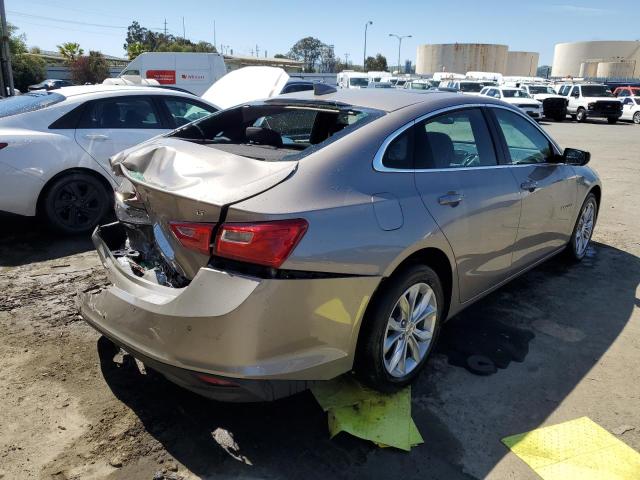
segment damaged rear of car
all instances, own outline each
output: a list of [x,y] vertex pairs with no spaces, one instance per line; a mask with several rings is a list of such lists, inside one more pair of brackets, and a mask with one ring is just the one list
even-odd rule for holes
[[[124,180],[116,194],[117,222],[97,228],[92,238],[112,283],[107,289],[85,293],[79,298],[82,317],[112,341],[177,384],[213,398],[232,401],[272,400],[307,388],[310,381],[330,379],[350,369],[353,358],[353,334],[371,293],[381,278],[375,275],[361,276],[287,269],[285,263],[310,228],[307,217],[287,214],[269,217],[244,211],[243,217],[229,220],[229,209],[240,202],[256,198],[294,178],[302,160],[309,160],[344,137],[381,116],[383,112],[330,102],[288,100],[261,101],[223,111],[112,157],[112,168]],[[324,310],[340,299],[339,322]],[[350,291],[349,298],[342,298],[343,291]]]

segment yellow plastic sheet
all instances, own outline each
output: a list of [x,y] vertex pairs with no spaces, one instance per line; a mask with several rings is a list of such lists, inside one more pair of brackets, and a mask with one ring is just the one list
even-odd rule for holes
[[329,382],[323,382],[312,388],[312,392],[324,411],[328,412],[328,423],[331,437],[342,431],[346,432],[363,439],[372,441],[382,447],[393,447],[407,451],[413,447],[424,442],[411,417],[411,396],[410,387],[394,394],[382,394],[367,388],[361,385],[351,377],[345,376]]
[[544,480],[566,480],[570,479],[589,480],[640,480],[640,454],[612,435],[587,417],[582,418],[504,438],[502,442],[524,461]]

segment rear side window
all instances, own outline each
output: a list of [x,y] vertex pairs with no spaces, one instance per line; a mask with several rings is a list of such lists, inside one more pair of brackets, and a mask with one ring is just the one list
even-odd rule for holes
[[409,128],[396,137],[388,146],[383,156],[382,163],[386,168],[399,169],[413,169],[413,128]]
[[167,97],[163,99],[168,110],[174,121],[176,126],[179,127],[196,120],[204,118],[215,111],[215,109],[199,104],[184,99]]
[[63,101],[67,98],[58,93],[50,92],[31,92],[20,95],[7,98],[0,100],[0,118],[6,117],[18,114],[40,110]]
[[553,153],[553,149],[548,139],[531,122],[517,114],[503,109],[493,109],[505,139],[510,156],[511,164],[525,164],[546,163]]
[[483,115],[479,109],[474,108],[449,113],[427,120],[416,125],[414,135],[415,169],[465,168],[497,165],[497,160],[491,136]]
[[134,129],[151,129],[162,128],[155,108],[151,100],[146,97],[130,97],[124,96],[105,100],[101,100],[88,103],[78,126],[78,128],[90,129],[117,129],[121,128]]

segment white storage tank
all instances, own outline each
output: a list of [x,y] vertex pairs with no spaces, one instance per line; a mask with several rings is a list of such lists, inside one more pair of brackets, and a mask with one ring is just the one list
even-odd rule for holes
[[517,51],[509,51],[507,55],[506,75],[511,76],[523,76],[530,77],[536,75],[539,61],[539,53],[535,52]]
[[506,68],[508,48],[506,45],[470,43],[464,44],[455,43],[451,44],[431,44],[419,45],[417,49],[416,74],[430,74],[443,71],[452,72],[482,71],[504,73]]
[[602,78],[629,78],[634,76],[635,65],[635,61],[619,61],[617,62],[601,62],[598,64],[596,76]]
[[598,61],[585,61],[580,64],[580,68],[578,76],[584,78],[589,78],[596,77],[597,75],[598,66],[600,62]]
[[581,64],[597,58],[601,62],[617,62],[627,60],[635,60],[634,72],[632,76],[640,77],[640,41],[587,41],[583,42],[561,43],[555,45],[553,65],[551,74],[555,77],[579,76]]

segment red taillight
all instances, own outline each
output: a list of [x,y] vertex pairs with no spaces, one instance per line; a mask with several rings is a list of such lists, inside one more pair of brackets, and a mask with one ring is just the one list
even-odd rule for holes
[[169,224],[172,232],[181,244],[185,247],[203,254],[208,255],[210,254],[210,247],[212,232],[215,224],[199,223],[193,223],[171,222]]
[[220,378],[204,374],[196,374],[196,377],[200,380],[204,382],[212,385],[230,387],[238,387],[238,385],[230,381]]
[[0,149],[2,149],[8,146],[8,143],[4,142],[0,142]]
[[304,218],[269,222],[249,223],[227,223],[222,225],[217,235],[215,249],[215,254],[222,257],[243,261],[276,268],[280,267],[296,246],[308,228],[308,223]]

